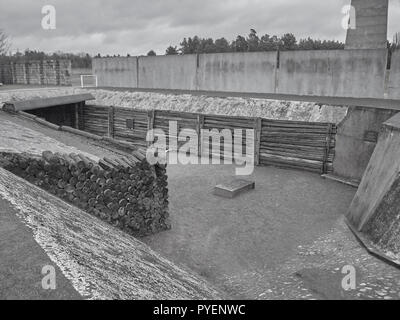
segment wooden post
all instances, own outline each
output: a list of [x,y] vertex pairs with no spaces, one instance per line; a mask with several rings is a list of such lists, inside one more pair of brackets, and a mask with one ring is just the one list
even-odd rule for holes
[[260,149],[261,139],[262,123],[262,119],[260,118],[255,118],[254,129],[254,163],[255,165],[259,165],[260,161]]
[[[148,111],[148,133],[149,131],[154,129],[155,112],[155,110],[150,110],[152,111]],[[150,146],[151,142],[147,141],[147,145]],[[151,138],[154,139],[154,137]]]
[[328,124],[327,129],[327,134],[326,139],[325,150],[323,159],[323,163],[322,167],[321,174],[325,174],[328,173],[328,162],[330,150],[331,136],[332,136],[333,126],[332,124]]
[[115,110],[114,106],[110,106],[108,110],[108,135],[110,138],[114,138],[114,116]]
[[202,145],[203,147],[202,134],[202,130],[204,127],[204,119],[205,119],[204,115],[200,114],[198,114],[197,119],[197,125],[198,143],[198,155],[200,158],[203,154],[203,152]]
[[79,122],[80,118],[79,115],[79,111],[80,103],[76,103],[74,106],[75,112],[75,124],[74,128],[79,130],[80,129]]

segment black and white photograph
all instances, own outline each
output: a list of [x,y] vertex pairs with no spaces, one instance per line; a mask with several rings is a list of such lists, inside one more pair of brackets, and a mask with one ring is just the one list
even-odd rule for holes
[[0,300],[37,301],[128,301],[144,311],[144,319],[238,318],[254,315],[255,308],[274,301],[388,301],[400,298],[400,0],[112,0],[0,0]]

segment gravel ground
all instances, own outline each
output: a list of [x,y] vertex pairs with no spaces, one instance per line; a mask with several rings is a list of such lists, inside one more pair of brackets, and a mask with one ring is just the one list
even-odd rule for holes
[[[336,182],[322,179],[319,175],[270,167],[257,167],[252,178],[256,183],[256,189],[233,199],[218,198],[212,194],[213,187],[217,184],[231,180],[234,175],[233,165],[193,166],[170,165],[168,169],[169,179],[171,219],[173,230],[143,239],[151,247],[176,263],[184,264],[224,290],[231,297],[238,299],[399,299],[400,271],[369,255],[360,245],[344,223],[343,217],[357,189]],[[340,285],[345,275],[340,272],[349,264],[357,269],[357,289],[345,292]]]

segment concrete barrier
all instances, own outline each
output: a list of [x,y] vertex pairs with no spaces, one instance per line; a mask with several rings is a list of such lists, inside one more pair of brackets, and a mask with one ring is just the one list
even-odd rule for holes
[[332,96],[374,98],[384,98],[384,90],[385,74],[387,62],[387,50],[383,49],[378,50],[323,50],[293,51],[281,52],[280,59],[279,82],[277,92],[285,94]]
[[116,57],[114,58],[97,58],[92,61],[93,74],[97,76],[98,80],[98,85],[105,87],[116,87],[137,88],[137,57]]
[[376,146],[379,133],[383,123],[396,114],[397,111],[380,109],[355,107],[350,107],[348,113],[344,120],[338,126],[338,131],[336,137],[336,141],[335,158],[333,163],[334,175],[348,179],[358,183],[361,179],[373,153]]
[[258,52],[250,53],[231,53],[203,54],[199,55],[198,84],[198,90],[211,91],[246,92],[271,93],[275,92],[276,71],[277,57],[277,52]]
[[139,82],[138,87],[148,89],[166,89],[189,90],[196,90],[197,55],[171,55],[169,56],[139,57]]
[[399,263],[400,253],[400,164],[400,114],[398,114],[385,123],[379,137],[379,141],[363,177],[362,181],[349,209],[347,216],[349,224],[369,242],[385,255]]
[[391,99],[400,99],[400,50],[397,50],[392,54],[391,67],[389,79],[388,92],[388,97]]

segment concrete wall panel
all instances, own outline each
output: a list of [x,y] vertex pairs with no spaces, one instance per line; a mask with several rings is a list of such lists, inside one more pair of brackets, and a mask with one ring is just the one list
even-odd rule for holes
[[276,52],[256,52],[254,53],[231,53],[209,54],[203,54],[199,56],[198,85],[198,90],[213,91],[242,92],[275,93],[277,54]]
[[[398,178],[400,170],[400,164],[398,160],[400,157],[400,136],[399,127],[394,129],[385,125],[380,135],[378,144],[372,156],[357,193],[350,207],[347,217],[352,224],[358,231],[362,231],[364,226],[372,216],[385,195],[390,188],[396,178]],[[397,119],[396,121],[398,126],[400,114],[391,119]]]
[[312,50],[308,51],[289,51],[281,53],[280,59],[279,82],[277,92],[284,94],[313,95],[351,97],[378,98],[384,98],[384,83],[387,60],[387,50]]
[[391,63],[391,67],[389,79],[388,92],[388,97],[392,99],[400,99],[400,50],[393,52]]
[[171,55],[167,56],[139,57],[139,88],[152,89],[167,89],[190,90],[196,90],[197,55]]
[[335,159],[333,163],[335,175],[351,180],[360,181],[368,164],[376,146],[377,141],[373,141],[373,136],[377,137],[381,129],[383,123],[396,114],[395,111],[381,109],[365,108],[360,108],[353,107],[348,109],[348,113],[344,120],[338,126],[338,131],[336,137]]
[[97,75],[98,81],[98,86],[109,87],[116,87],[137,88],[137,57],[114,57],[112,58],[99,58],[93,59],[92,66],[94,75]]

